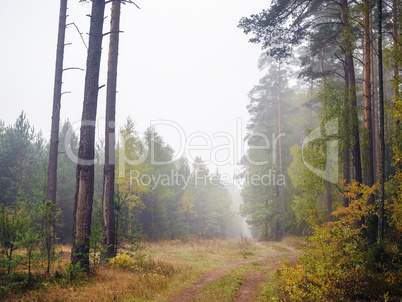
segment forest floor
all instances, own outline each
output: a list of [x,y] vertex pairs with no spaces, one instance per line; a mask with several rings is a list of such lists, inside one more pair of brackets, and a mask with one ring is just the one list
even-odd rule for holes
[[[268,272],[277,269],[281,262],[285,260],[296,263],[298,255],[298,250],[294,247],[275,242],[269,243],[256,243],[254,244],[269,253],[256,259],[242,260],[235,261],[221,268],[203,274],[196,283],[177,294],[168,301],[172,302],[187,301],[215,301],[216,295],[208,296],[208,291],[204,290],[210,285],[217,282],[231,271],[235,270],[241,266],[250,265],[254,266],[242,279],[239,283],[239,287],[237,288],[229,301],[237,301],[248,302],[255,301],[263,297],[258,297],[263,286],[264,282],[268,281],[269,277]],[[220,299],[219,301],[224,301]]]
[[[214,239],[208,240],[198,239],[187,242],[175,241],[169,241],[154,243],[144,243],[140,251],[131,255],[135,261],[144,261],[144,266],[134,269],[116,268],[106,264],[97,266],[95,273],[88,275],[83,273],[75,281],[67,282],[62,278],[50,277],[28,291],[13,291],[5,296],[0,295],[0,300],[11,301],[154,301],[162,302],[169,301],[175,302],[180,301],[243,301],[267,301],[278,293],[278,284],[277,272],[281,262],[296,263],[298,255],[297,246],[301,244],[300,240],[293,238],[288,238],[280,242],[254,242],[244,238],[240,240],[222,240]],[[55,264],[53,276],[57,270],[63,274],[63,267],[69,258],[69,247],[65,247],[61,253],[62,263]]]

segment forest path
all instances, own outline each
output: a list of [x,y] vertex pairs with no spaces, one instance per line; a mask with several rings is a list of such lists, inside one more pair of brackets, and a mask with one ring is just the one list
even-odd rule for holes
[[234,269],[242,265],[250,264],[255,262],[259,264],[259,270],[253,269],[244,277],[244,281],[238,289],[236,293],[233,301],[239,301],[246,302],[253,301],[257,295],[260,288],[260,284],[267,278],[266,271],[268,269],[275,269],[284,259],[295,261],[298,256],[298,250],[292,247],[286,246],[280,243],[281,242],[269,244],[272,246],[266,246],[260,243],[255,243],[261,248],[267,251],[268,254],[255,259],[248,259],[235,261],[225,266],[201,275],[197,282],[169,300],[170,302],[199,301],[213,301],[211,300],[205,299],[205,294],[201,300],[198,296],[203,288],[216,281]]

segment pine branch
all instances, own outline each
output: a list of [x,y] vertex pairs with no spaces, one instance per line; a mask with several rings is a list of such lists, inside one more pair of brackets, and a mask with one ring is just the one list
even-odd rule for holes
[[76,67],[71,67],[63,69],[63,72],[69,70],[77,70],[86,71],[84,69]]
[[131,4],[135,5],[139,10],[141,8],[135,3],[131,0],[108,0],[110,1],[106,1],[105,4],[108,4],[114,1],[119,1],[123,4],[125,5],[127,4]]
[[68,24],[65,26],[68,27],[69,25],[73,25],[76,29],[80,36],[84,45],[85,45],[85,46],[88,51],[88,46],[87,46],[83,37],[82,31],[81,33],[77,25],[73,22]]

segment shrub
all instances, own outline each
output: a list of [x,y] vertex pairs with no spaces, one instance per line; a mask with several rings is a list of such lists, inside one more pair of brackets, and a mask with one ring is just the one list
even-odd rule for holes
[[135,267],[135,262],[131,257],[130,255],[126,254],[118,254],[117,256],[110,260],[109,264],[110,264],[112,268],[125,268],[130,269]]
[[299,259],[301,265],[294,267],[283,266],[281,270],[282,288],[287,296],[292,300],[315,301],[322,300],[342,300],[346,297],[350,299],[365,299],[369,283],[367,272],[366,242],[362,233],[366,226],[360,220],[372,210],[367,206],[367,201],[374,192],[375,186],[370,188],[355,182],[345,188],[345,196],[350,199],[349,207],[340,207],[333,214],[337,220],[333,222],[329,222],[321,226],[313,225],[313,234],[308,239],[308,245],[304,249],[304,253]]
[[74,265],[70,262],[69,261],[65,267],[65,271],[63,275],[63,276],[67,281],[70,284],[78,278],[79,273],[83,271],[78,263]]

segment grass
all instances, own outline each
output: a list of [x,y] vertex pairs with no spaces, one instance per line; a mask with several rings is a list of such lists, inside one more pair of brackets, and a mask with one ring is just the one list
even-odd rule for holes
[[31,286],[9,290],[0,291],[0,301],[139,301],[168,301],[173,297],[177,297],[185,289],[196,283],[202,274],[224,267],[233,262],[239,262],[239,266],[227,272],[214,282],[207,285],[199,290],[197,301],[232,301],[248,273],[252,270],[257,270],[263,273],[266,279],[261,285],[261,289],[258,296],[258,301],[265,301],[275,296],[279,288],[276,269],[264,267],[267,263],[257,260],[274,253],[271,261],[280,259],[287,255],[292,247],[298,243],[292,239],[286,240],[282,243],[272,242],[268,243],[252,242],[246,238],[239,240],[230,240],[194,238],[184,243],[178,240],[153,243],[141,243],[142,248],[136,251],[122,250],[125,254],[133,254],[128,259],[127,265],[117,265],[105,264],[99,265],[94,273],[90,274],[81,273],[73,280],[68,280],[65,267],[70,258],[70,246],[59,247],[59,261],[53,265],[51,276],[43,274],[44,268],[40,266],[34,269],[35,283]]
[[[274,268],[265,268],[266,276],[265,281],[261,284],[261,288],[255,301],[257,302],[270,301],[282,301],[286,300],[281,290],[280,272],[278,267]],[[274,249],[282,256],[288,255],[290,252],[289,248],[299,248],[305,246],[305,241],[299,238],[295,237],[288,237],[283,239],[280,243],[276,242],[268,242],[263,244]],[[296,260],[291,261],[287,260],[286,265],[292,266],[296,265]]]
[[245,275],[249,273],[253,266],[249,264],[247,265],[243,265],[232,270],[227,274],[217,280],[217,281],[210,284],[200,291],[195,301],[215,301],[226,302],[233,301],[237,291],[243,283],[245,279]]
[[[241,241],[213,239],[209,240],[197,238],[187,242],[174,241],[170,242],[144,243],[146,254],[142,266],[137,265],[129,269],[112,267],[108,264],[99,265],[95,273],[90,275],[82,273],[74,281],[70,282],[63,277],[64,269],[70,257],[70,247],[65,246],[60,249],[60,261],[54,265],[50,277],[43,274],[43,268],[37,267],[34,272],[42,277],[35,278],[35,286],[5,291],[0,294],[0,300],[15,301],[143,301],[165,301],[185,288],[194,284],[203,273],[222,267],[236,260],[257,258],[259,255],[257,247],[253,244]],[[134,254],[133,260],[137,261]],[[140,252],[144,254],[144,249]]]
[[257,302],[270,301],[275,301],[276,297],[280,296],[280,284],[278,278],[278,271],[275,267],[275,269],[268,269],[266,273],[266,280],[261,284],[261,288],[255,301]]

